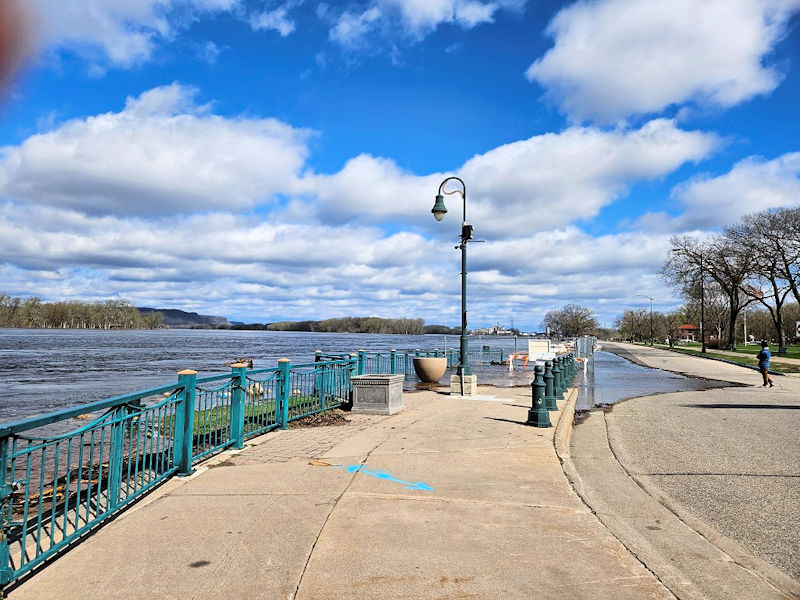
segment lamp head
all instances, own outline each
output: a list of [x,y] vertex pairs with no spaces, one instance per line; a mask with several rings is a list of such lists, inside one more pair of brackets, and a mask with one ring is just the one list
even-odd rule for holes
[[444,217],[447,212],[447,209],[444,203],[443,196],[439,193],[435,198],[435,203],[431,211],[437,221],[441,221]]

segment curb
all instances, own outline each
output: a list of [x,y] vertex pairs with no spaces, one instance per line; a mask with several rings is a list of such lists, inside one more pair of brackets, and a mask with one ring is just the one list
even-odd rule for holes
[[565,459],[570,459],[569,448],[574,418],[575,408],[578,396],[578,388],[569,388],[566,402],[559,419],[554,436],[554,444],[557,455],[563,466]]

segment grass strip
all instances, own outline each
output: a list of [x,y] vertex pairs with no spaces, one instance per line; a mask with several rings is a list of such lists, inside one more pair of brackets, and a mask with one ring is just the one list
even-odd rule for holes
[[[705,354],[698,350],[682,347],[676,347],[670,348],[665,345],[656,344],[657,347],[688,355],[714,359],[750,367],[757,368],[758,362],[754,356],[748,355],[737,356],[728,354],[720,354],[710,351]],[[772,361],[770,368],[770,372],[781,373],[800,373],[800,365],[795,364],[783,363]]]

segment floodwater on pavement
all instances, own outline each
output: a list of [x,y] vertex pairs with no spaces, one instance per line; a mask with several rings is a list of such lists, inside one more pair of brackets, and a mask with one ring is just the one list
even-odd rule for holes
[[610,352],[598,351],[587,361],[585,371],[579,371],[576,383],[579,388],[579,394],[575,410],[590,410],[598,406],[614,404],[627,399],[663,393],[702,390],[730,386],[728,382],[713,381],[689,377],[668,371],[640,366]]

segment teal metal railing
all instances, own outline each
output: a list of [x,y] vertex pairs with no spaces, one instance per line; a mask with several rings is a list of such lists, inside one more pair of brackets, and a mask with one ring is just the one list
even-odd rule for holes
[[[325,355],[318,351],[314,363],[294,365],[284,358],[275,368],[251,369],[235,363],[230,373],[200,378],[191,370],[180,372],[177,383],[119,396],[0,426],[0,598],[5,587],[79,540],[85,534],[175,474],[191,474],[193,464],[226,448],[242,448],[244,440],[277,428],[286,428],[289,422],[343,405],[349,401],[352,375],[412,373],[414,356],[447,356],[449,367],[458,363],[458,349],[426,351],[419,350]],[[473,363],[503,361],[503,351],[482,350],[469,353]]]
[[120,396],[0,426],[0,590],[80,539],[83,535],[173,475],[191,473],[193,464],[225,448],[242,447],[244,440],[309,415],[340,406],[349,400],[351,374],[355,371],[355,361],[349,358],[294,366],[281,360],[277,369],[251,369],[234,364],[231,373],[197,379],[195,371],[181,371],[178,383]]
[[106,400],[0,427],[0,548],[0,586],[24,574],[76,540],[96,525],[176,472],[174,437],[168,423],[174,423],[185,389],[175,384]]

